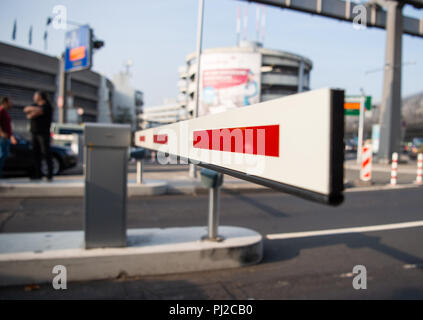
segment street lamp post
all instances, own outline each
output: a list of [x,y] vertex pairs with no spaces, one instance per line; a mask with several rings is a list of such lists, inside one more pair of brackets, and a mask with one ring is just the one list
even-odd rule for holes
[[[196,79],[195,101],[194,118],[197,118],[199,113],[199,105],[200,83],[201,62],[202,44],[203,27],[204,7],[204,0],[199,0],[198,22],[197,27],[197,43],[196,58],[197,66],[196,75]],[[190,177],[197,178],[197,166],[194,164],[190,164]]]

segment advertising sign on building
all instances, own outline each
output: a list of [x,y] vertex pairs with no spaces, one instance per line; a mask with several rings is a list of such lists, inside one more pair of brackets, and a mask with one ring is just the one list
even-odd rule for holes
[[68,72],[78,71],[91,68],[92,59],[91,54],[91,49],[92,35],[89,26],[83,26],[79,28],[68,32],[67,31],[65,38],[65,71]]
[[203,55],[201,63],[200,96],[199,116],[214,114],[241,107],[246,107],[260,102],[261,56],[259,53],[209,53]]

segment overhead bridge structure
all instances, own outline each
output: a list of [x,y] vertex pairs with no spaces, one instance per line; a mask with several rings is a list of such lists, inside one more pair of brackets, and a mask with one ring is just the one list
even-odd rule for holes
[[401,81],[402,59],[402,33],[423,38],[423,19],[419,19],[403,16],[402,11],[406,4],[418,9],[423,9],[423,0],[370,0],[364,3],[360,3],[348,0],[242,0],[257,3],[313,14],[344,21],[357,22],[367,26],[385,29],[387,33],[386,52],[384,70],[383,90],[380,119],[381,127],[380,145],[378,157],[380,162],[389,162],[393,152],[399,152],[401,143]]
[[[407,1],[370,1],[362,3],[345,0],[244,0],[244,1],[260,3],[282,8],[313,14],[345,21],[353,22],[356,17],[363,12],[356,9],[358,5],[363,5],[366,9],[366,26],[386,29],[387,21],[387,11],[383,9],[384,2],[391,2],[408,3],[413,5],[417,8],[423,8],[423,0]],[[423,19],[419,19],[408,17],[403,17],[403,33],[414,36],[423,37]]]

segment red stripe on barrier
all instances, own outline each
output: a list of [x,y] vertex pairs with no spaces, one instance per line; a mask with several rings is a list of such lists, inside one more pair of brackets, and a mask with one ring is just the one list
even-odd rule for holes
[[271,156],[272,157],[279,157],[279,125],[271,125],[267,126],[243,127],[193,131],[193,147],[199,149],[222,151],[236,153]]
[[370,162],[370,158],[368,158],[363,162],[362,166],[363,168],[367,166]]
[[141,141],[139,142],[145,142],[146,138],[145,136],[140,136],[139,140]]
[[167,135],[161,134],[163,135],[154,135],[154,140],[153,138],[154,143],[159,144],[167,144],[168,142],[168,135]]

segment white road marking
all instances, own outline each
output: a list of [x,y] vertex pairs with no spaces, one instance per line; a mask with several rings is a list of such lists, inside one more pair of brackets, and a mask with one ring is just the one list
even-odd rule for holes
[[380,225],[360,227],[350,228],[333,229],[314,231],[300,232],[277,234],[270,234],[266,236],[267,239],[272,240],[300,238],[331,235],[353,233],[361,233],[379,231],[400,229],[418,227],[423,227],[423,220],[421,221],[417,221],[401,223]]
[[412,269],[423,268],[423,264],[405,264],[407,265],[403,265],[403,269],[408,270]]
[[415,264],[406,264],[408,265],[404,265],[403,268],[403,269],[407,269],[405,270],[410,269],[416,269],[417,267],[417,265]]
[[341,278],[349,278],[353,277],[354,274],[352,273],[343,273],[345,274],[341,274],[340,277]]

